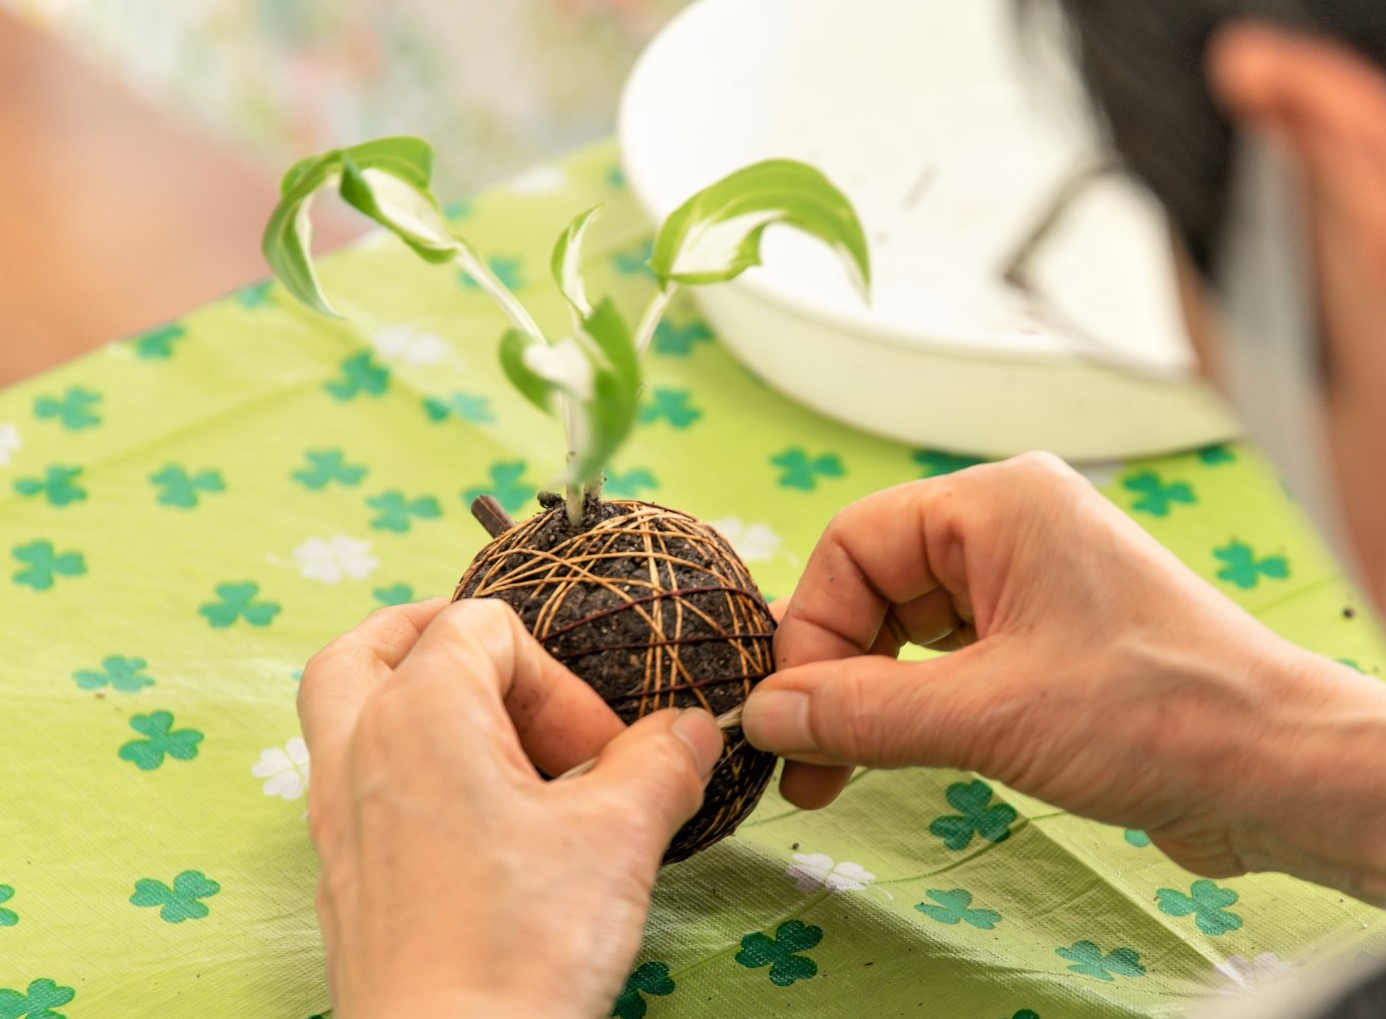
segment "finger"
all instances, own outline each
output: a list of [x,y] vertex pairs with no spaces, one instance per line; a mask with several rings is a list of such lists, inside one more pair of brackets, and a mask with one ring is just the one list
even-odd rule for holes
[[648,850],[662,853],[678,829],[701,807],[706,783],[723,750],[723,734],[710,714],[699,709],[661,711],[642,718],[610,742],[599,756],[593,771],[573,781],[592,787],[601,786],[617,793],[621,802],[629,804],[633,813],[648,820]]
[[306,744],[313,758],[326,762],[342,752],[368,695],[386,678],[417,640],[420,634],[447,604],[447,598],[436,598],[427,601],[377,610],[351,631],[328,644],[306,664],[299,686],[297,705]]
[[834,765],[820,765],[796,761],[785,761],[779,786],[782,796],[789,802],[803,809],[820,809],[832,803],[848,784],[854,771],[853,767]]
[[768,608],[777,625],[782,620],[788,608],[789,603],[789,599],[782,597],[768,604]]
[[947,532],[951,525],[948,495],[951,478],[902,485],[863,499],[839,513],[829,525],[811,555],[776,637],[776,661],[780,667],[862,654],[871,650],[892,607],[895,620],[911,640],[932,640],[955,627],[959,616],[971,616],[964,576],[950,576],[944,585],[929,558],[928,529]]
[[533,765],[550,775],[559,774],[595,755],[626,727],[592,688],[555,660],[535,641],[509,606],[496,599],[465,599],[449,606],[437,616],[400,665],[398,682],[454,685],[469,706],[456,712],[463,717],[445,720],[444,724],[469,729],[473,738],[504,739],[507,730],[513,731]]
[[977,768],[978,747],[985,747],[1005,712],[1007,698],[997,683],[985,681],[995,673],[996,653],[981,644],[925,662],[900,662],[872,656],[813,664],[780,672],[757,685],[744,705],[742,728],[752,745],[788,758],[820,764],[856,764],[887,768],[914,765]]

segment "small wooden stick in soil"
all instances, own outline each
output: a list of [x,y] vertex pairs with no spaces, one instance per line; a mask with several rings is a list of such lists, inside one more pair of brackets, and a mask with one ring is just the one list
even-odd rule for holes
[[492,538],[498,537],[515,526],[515,521],[492,495],[483,495],[473,501],[470,508],[473,515],[481,524]]

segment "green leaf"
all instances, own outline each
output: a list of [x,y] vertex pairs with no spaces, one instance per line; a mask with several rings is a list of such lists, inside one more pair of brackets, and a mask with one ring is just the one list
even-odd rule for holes
[[347,203],[393,233],[426,261],[437,264],[453,261],[458,241],[451,235],[446,219],[431,192],[426,178],[420,185],[415,178],[398,176],[390,169],[367,162],[361,157],[348,152],[343,157],[340,194]]
[[341,151],[334,150],[322,155],[303,160],[291,167],[281,184],[281,199],[272,214],[262,240],[262,251],[267,262],[274,273],[294,296],[314,310],[326,315],[340,317],[327,300],[312,263],[311,246],[313,231],[310,214],[312,197],[318,190],[335,185],[341,174]]
[[530,348],[547,349],[545,345],[517,329],[512,328],[503,335],[500,346],[500,357],[502,369],[509,380],[524,397],[535,406],[546,413],[554,413],[553,399],[556,387],[527,364],[525,354]]
[[864,232],[850,200],[818,170],[795,160],[776,159],[760,162],[734,172],[691,197],[665,220],[656,239],[650,265],[667,287],[670,282],[703,284],[727,281],[760,263],[760,241],[765,229],[775,223],[792,226],[827,243],[847,265],[855,285],[866,295],[870,285],[870,261]]
[[590,317],[593,312],[582,277],[582,245],[585,232],[601,211],[601,207],[597,206],[587,210],[575,218],[556,242],[551,259],[551,270],[556,283],[580,320]]

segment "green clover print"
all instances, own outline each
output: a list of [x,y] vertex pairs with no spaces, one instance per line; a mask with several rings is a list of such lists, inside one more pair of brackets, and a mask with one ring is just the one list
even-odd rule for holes
[[1055,948],[1056,955],[1074,964],[1067,967],[1070,972],[1092,977],[1107,982],[1114,982],[1117,976],[1136,978],[1146,976],[1146,969],[1140,964],[1138,952],[1130,948],[1116,948],[1105,956],[1099,946],[1092,941],[1081,940],[1066,948]]
[[490,407],[491,398],[460,391],[448,398],[426,397],[423,402],[425,413],[432,422],[441,422],[453,416],[463,421],[478,424],[495,422],[495,417]]
[[938,817],[930,824],[929,831],[943,840],[948,849],[956,851],[966,848],[972,841],[974,834],[989,842],[998,843],[1006,840],[1010,835],[1010,825],[1019,817],[1015,809],[1006,804],[989,805],[993,795],[991,787],[983,781],[952,783],[946,790],[947,803],[960,813]]
[[371,352],[367,351],[347,358],[340,363],[341,377],[324,383],[324,388],[335,400],[348,401],[361,394],[376,396],[383,394],[388,388],[390,372],[388,368],[376,363]]
[[199,900],[210,897],[218,893],[221,887],[219,883],[210,879],[202,871],[190,870],[177,874],[171,887],[161,881],[145,878],[136,881],[134,893],[128,901],[138,907],[160,907],[160,916],[165,922],[177,924],[189,919],[201,919],[209,915],[210,908]]
[[71,675],[80,688],[86,690],[96,690],[108,685],[120,693],[135,693],[155,683],[153,678],[145,674],[147,663],[144,659],[136,657],[128,658],[112,654],[101,661],[101,671],[91,670],[78,670]]
[[159,504],[186,509],[195,508],[199,503],[201,493],[217,493],[225,490],[225,482],[217,470],[205,470],[193,475],[178,465],[169,465],[148,477],[151,483],[162,490],[156,500]]
[[136,356],[143,359],[153,359],[166,360],[172,357],[175,344],[186,336],[186,328],[178,323],[170,323],[147,332],[132,340],[132,347]]
[[45,540],[37,540],[26,545],[16,546],[11,550],[12,557],[28,567],[11,574],[15,583],[29,586],[36,591],[50,590],[59,576],[76,577],[87,573],[84,556],[77,552],[57,553],[52,543]]
[[214,628],[227,628],[233,626],[240,618],[253,627],[268,627],[282,608],[278,603],[254,600],[260,591],[258,583],[248,581],[237,583],[222,583],[214,589],[219,600],[201,605],[198,610]]
[[662,962],[647,962],[640,966],[628,977],[624,989],[615,1001],[610,1015],[616,1019],[642,1019],[647,1014],[648,1006],[642,995],[665,996],[672,994],[676,988],[675,982],[670,978],[668,965]]
[[1014,1014],[1010,1019],[1041,1019],[1038,1013],[1030,1009],[1021,1009]]
[[514,513],[522,509],[536,495],[537,489],[523,483],[522,479],[527,469],[527,463],[522,460],[494,463],[489,470],[491,485],[469,488],[462,493],[462,500],[469,505],[476,499],[485,495],[492,495],[507,512]]
[[1286,557],[1277,555],[1258,559],[1252,547],[1239,541],[1233,541],[1229,545],[1213,550],[1213,556],[1226,564],[1215,576],[1242,589],[1251,589],[1257,586],[1262,576],[1273,579],[1284,579],[1291,575]]
[[17,494],[26,497],[32,497],[42,494],[50,505],[57,507],[63,507],[75,502],[84,501],[87,497],[87,491],[74,482],[82,473],[84,468],[59,465],[47,466],[43,478],[33,477],[20,478],[14,481],[13,487]]
[[1175,917],[1194,916],[1196,925],[1204,934],[1215,937],[1240,929],[1243,925],[1242,917],[1223,908],[1235,904],[1240,896],[1233,889],[1220,887],[1211,880],[1199,879],[1192,883],[1189,896],[1171,888],[1162,888],[1157,891],[1157,904],[1162,913]]
[[1206,466],[1217,466],[1236,462],[1236,454],[1225,444],[1216,444],[1201,448],[1197,452],[1198,459]]
[[652,348],[656,354],[678,357],[687,357],[691,355],[698,344],[709,344],[714,336],[707,324],[700,320],[694,320],[682,325],[676,325],[666,320],[659,323],[652,340]]
[[606,478],[605,489],[609,497],[634,499],[639,498],[643,492],[653,491],[658,488],[658,481],[648,469],[639,468],[624,472],[609,472]]
[[636,418],[640,424],[649,425],[665,420],[675,429],[686,429],[703,416],[703,411],[691,404],[691,393],[687,390],[678,390],[666,388],[657,388],[650,393],[650,400],[641,405]]
[[64,1015],[54,1010],[73,1001],[76,995],[73,988],[59,985],[49,978],[39,978],[28,984],[27,993],[8,989],[0,989],[0,1019],[65,1019]]
[[913,452],[910,457],[921,469],[921,477],[927,478],[951,473],[984,463],[982,459],[974,457],[954,454],[939,451],[922,449]]
[[834,454],[824,454],[811,458],[805,450],[799,447],[793,447],[771,457],[770,462],[782,470],[777,482],[782,487],[806,491],[814,491],[820,478],[839,478],[845,475],[846,471],[839,457]]
[[269,296],[272,286],[273,280],[264,280],[241,288],[236,295],[237,302],[243,307],[249,309],[261,308],[269,303]]
[[741,949],[735,958],[736,963],[751,970],[770,965],[769,978],[776,986],[786,987],[797,981],[811,978],[818,973],[817,964],[809,957],[799,954],[817,946],[822,939],[822,929],[815,925],[806,925],[795,919],[778,925],[773,939],[760,932],[749,933],[741,939]]
[[622,275],[644,275],[652,279],[656,276],[649,264],[653,251],[653,240],[649,240],[636,247],[615,253],[612,257],[612,265],[616,272]]
[[385,587],[374,589],[372,593],[374,598],[384,606],[392,606],[406,604],[414,600],[413,588],[409,585],[400,583]]
[[1175,503],[1191,505],[1197,501],[1193,490],[1185,481],[1166,484],[1158,473],[1147,470],[1123,479],[1122,484],[1125,489],[1140,496],[1131,505],[1131,510],[1165,518]]
[[992,930],[1002,919],[1001,914],[991,910],[970,908],[974,899],[971,893],[962,889],[947,891],[931,889],[925,893],[936,905],[921,903],[913,907],[918,911],[943,924],[952,925],[963,923],[982,930]]
[[[0,927],[16,926],[20,920],[18,914],[9,908],[0,908]],[[8,885],[0,884],[0,905],[14,898],[14,888]]]
[[1141,830],[1136,830],[1128,829],[1124,831],[1124,838],[1127,843],[1133,847],[1138,848],[1145,848],[1151,846],[1151,840],[1148,834]]
[[308,467],[292,472],[291,477],[309,489],[320,490],[334,482],[347,486],[357,485],[367,474],[368,468],[364,466],[347,464],[342,450],[308,450],[305,455],[308,462]]
[[437,499],[431,496],[423,496],[410,500],[396,489],[366,498],[366,504],[371,508],[379,511],[379,515],[370,520],[369,526],[375,529],[403,533],[410,531],[414,520],[435,519],[441,516],[442,511]]
[[102,398],[100,394],[74,385],[61,398],[42,396],[35,400],[34,413],[37,418],[43,420],[57,418],[65,429],[74,431],[99,425],[102,420],[95,410]]
[[136,765],[141,771],[152,771],[163,765],[166,756],[183,761],[192,760],[197,756],[199,743],[204,739],[204,733],[194,729],[173,729],[174,717],[170,712],[161,710],[144,715],[134,715],[129,722],[130,728],[143,735],[144,739],[130,741],[121,746],[118,752],[119,757]]
[[[491,271],[507,289],[514,291],[524,287],[524,281],[521,260],[517,258],[499,257],[491,257],[486,260]],[[464,271],[459,273],[459,281],[464,288],[470,290],[479,290],[479,285]]]

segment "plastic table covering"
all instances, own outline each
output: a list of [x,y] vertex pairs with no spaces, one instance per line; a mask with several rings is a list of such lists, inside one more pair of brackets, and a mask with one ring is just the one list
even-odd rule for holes
[[[309,1018],[329,1007],[313,904],[316,865],[304,822],[308,767],[293,703],[306,656],[379,606],[448,592],[485,535],[467,512],[474,494],[490,492],[519,514],[561,466],[560,431],[502,383],[495,351],[503,323],[482,293],[451,269],[430,267],[380,237],[327,260],[322,277],[348,321],[318,318],[266,283],[0,393],[0,702],[5,707],[0,779],[0,1018],[165,1016]],[[613,1016],[937,1016],[952,1019],[1106,1019],[1177,1016],[1207,990],[1232,993],[1284,975],[1326,949],[1375,951],[1386,939],[1383,913],[1278,874],[1202,882],[1165,860],[1141,833],[1089,823],[965,773],[862,771],[834,807],[798,813],[771,792],[734,839],[662,873],[642,952]],[[611,473],[609,492],[663,501],[716,522],[744,554],[768,596],[786,595],[829,516],[852,499],[893,484],[966,466],[967,460],[859,434],[785,400],[729,359],[688,300],[677,302],[654,344],[638,431]],[[1274,479],[1246,448],[1232,444],[1092,472],[1100,488],[1217,587],[1291,639],[1375,673],[1382,643],[1354,598]],[[549,323],[565,314],[547,271],[550,243],[575,212],[605,203],[588,252],[592,293],[611,292],[633,317],[654,285],[643,265],[651,230],[624,191],[612,146],[603,144],[449,211],[494,267]]]

